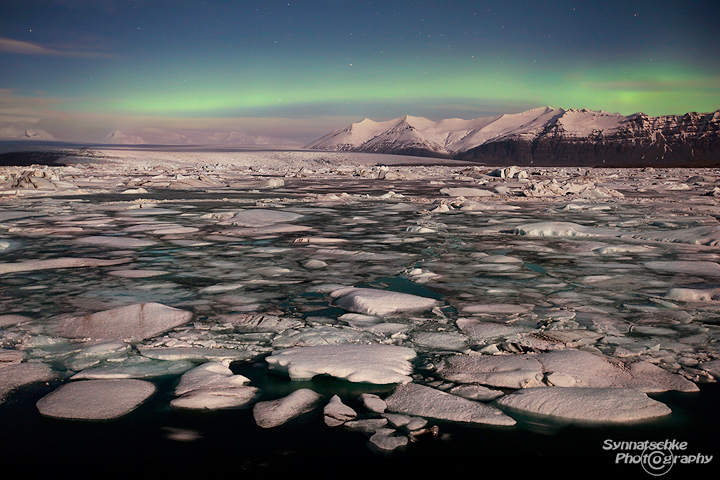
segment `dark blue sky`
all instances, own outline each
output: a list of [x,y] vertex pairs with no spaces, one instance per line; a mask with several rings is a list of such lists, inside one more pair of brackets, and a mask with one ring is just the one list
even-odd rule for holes
[[61,137],[90,138],[112,128],[222,129],[309,139],[367,116],[379,120],[408,114],[436,119],[447,117],[473,118],[545,106],[598,109],[628,114],[640,111],[653,115],[720,109],[720,43],[717,32],[720,4],[717,0],[673,1],[393,1],[306,0],[302,1],[81,0],[4,0],[0,26],[0,126],[41,127]]

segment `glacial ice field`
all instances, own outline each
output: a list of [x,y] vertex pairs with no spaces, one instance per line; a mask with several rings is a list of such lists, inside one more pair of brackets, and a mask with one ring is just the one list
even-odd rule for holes
[[[387,156],[313,152],[184,153],[130,150],[98,152],[97,157],[64,166],[0,167],[0,458],[45,472],[123,470],[141,477],[168,474],[182,477],[196,471],[248,473],[301,472],[422,472],[431,467],[450,473],[477,473],[499,465],[518,473],[571,465],[624,474],[644,474],[647,465],[620,462],[605,441],[683,440],[689,444],[683,454],[716,455],[720,364],[720,171],[711,169],[493,168]],[[694,465],[673,465],[674,473],[706,472],[720,461],[696,459]]]

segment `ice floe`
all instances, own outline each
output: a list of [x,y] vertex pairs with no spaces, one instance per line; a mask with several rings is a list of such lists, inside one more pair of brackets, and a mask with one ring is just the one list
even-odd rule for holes
[[513,425],[517,422],[495,407],[444,392],[430,387],[413,383],[406,383],[398,386],[392,394],[385,399],[389,411],[416,416],[457,422],[509,426]]
[[169,403],[176,408],[209,410],[213,409],[240,407],[248,405],[258,397],[259,389],[248,384],[251,380],[241,375],[236,375],[224,364],[217,362],[209,362],[192,369],[183,374],[175,391],[176,398]]
[[241,211],[229,218],[219,223],[230,225],[235,225],[247,227],[264,227],[270,224],[284,223],[294,221],[302,217],[303,215],[280,210],[258,209],[251,209]]
[[374,344],[363,345],[347,344],[301,347],[275,351],[266,359],[270,369],[287,373],[293,380],[308,380],[317,375],[325,374],[355,382],[364,382],[376,384],[406,383],[412,380],[410,376],[413,370],[410,360],[416,357],[415,351],[409,348],[390,345]]
[[0,274],[23,272],[42,270],[51,270],[69,268],[81,268],[111,266],[127,263],[130,260],[126,258],[110,259],[64,257],[62,258],[43,260],[31,260],[18,262],[0,263]]
[[108,339],[113,338],[133,340],[140,340],[152,337],[189,321],[192,317],[192,312],[166,306],[161,304],[152,302],[141,304],[136,304],[78,317],[72,317],[62,321],[62,334],[67,337],[76,338]]
[[357,417],[357,412],[342,402],[339,396],[333,395],[330,400],[325,406],[323,410],[325,423],[331,427],[339,426]]
[[571,349],[532,354],[503,355],[458,355],[446,358],[438,369],[438,373],[447,380],[463,383],[477,383],[493,387],[522,388],[552,386],[614,388],[632,388],[645,392],[659,392],[674,390],[690,392],[699,390],[696,385],[682,376],[671,373],[651,363],[640,361],[630,361],[626,362],[600,354]]
[[689,260],[673,261],[667,261],[660,260],[656,261],[651,261],[644,264],[648,268],[662,272],[687,274],[692,275],[704,275],[716,277],[720,276],[720,264],[709,261],[693,261]]
[[297,390],[285,397],[279,399],[257,402],[253,407],[253,415],[257,425],[263,428],[272,428],[277,427],[314,410],[318,407],[323,397],[319,394],[309,389],[304,388]]
[[403,293],[369,288],[360,288],[350,287],[333,291],[330,295],[335,298],[335,304],[340,307],[352,312],[382,316],[402,312],[409,312],[421,310],[428,310],[440,304],[436,299]]
[[105,246],[115,248],[137,248],[150,246],[155,244],[155,241],[132,237],[116,236],[92,236],[90,237],[82,237],[77,239],[77,242],[85,244]]
[[444,188],[440,190],[440,193],[453,197],[486,197],[493,196],[493,192],[484,189],[467,187],[454,187],[450,188]]
[[550,417],[566,421],[580,421],[590,423],[628,423],[665,416],[671,414],[671,409],[664,404],[650,398],[643,392],[630,388],[588,388],[566,387],[549,387],[545,388],[523,389],[495,400],[499,406],[511,412],[521,412]]
[[156,392],[155,384],[147,381],[132,379],[126,380],[86,380],[67,383],[40,399],[37,403],[37,408],[42,415],[50,417],[75,420],[111,420],[127,414],[134,410]]

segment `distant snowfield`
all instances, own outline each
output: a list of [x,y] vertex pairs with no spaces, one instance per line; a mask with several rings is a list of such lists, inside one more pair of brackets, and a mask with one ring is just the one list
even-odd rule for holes
[[[443,430],[472,425],[469,437],[530,426],[539,418],[544,425],[575,425],[583,430],[610,424],[619,433],[625,424],[674,425],[676,412],[656,394],[694,395],[720,377],[720,169],[677,169],[497,168],[436,159],[339,152],[272,150],[259,151],[143,148],[100,148],[68,160],[68,166],[0,166],[0,418],[20,400],[34,403],[37,415],[72,420],[128,421],[154,408],[174,434],[149,433],[165,442],[188,441],[218,434],[201,420],[211,409],[229,422],[241,417],[250,437],[280,427],[279,436],[309,428],[366,436],[369,451],[403,457],[433,441],[448,442]],[[192,429],[179,428],[192,410]]]

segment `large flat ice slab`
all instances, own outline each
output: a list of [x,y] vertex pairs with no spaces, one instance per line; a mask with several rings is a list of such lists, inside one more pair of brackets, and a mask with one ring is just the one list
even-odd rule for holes
[[409,383],[398,386],[392,394],[385,400],[389,411],[403,414],[458,422],[510,426],[516,424],[515,420],[505,414],[495,407],[454,395],[429,387],[413,383]]
[[675,243],[684,243],[697,245],[716,246],[720,246],[720,226],[716,225],[693,227],[678,230],[659,232],[651,232],[632,235],[635,238],[653,241]]
[[401,312],[419,311],[431,309],[440,303],[435,299],[404,293],[368,288],[358,288],[350,287],[332,292],[331,296],[336,298],[335,305],[352,312],[383,316]]
[[73,382],[65,384],[41,399],[37,403],[37,408],[41,414],[48,417],[79,420],[108,420],[120,417],[132,411],[149,398],[155,391],[155,386],[150,382],[134,379],[124,380],[93,380]]
[[140,248],[154,245],[157,242],[150,240],[132,237],[120,236],[91,236],[87,237],[78,238],[77,242],[85,244],[109,247],[114,248]]
[[645,393],[629,388],[586,388],[564,387],[522,389],[500,398],[495,402],[509,410],[541,415],[564,420],[572,420],[596,423],[618,423],[631,422],[664,416],[671,413],[671,409],[664,404],[648,397]]
[[272,428],[283,424],[315,409],[319,404],[323,397],[319,394],[309,389],[299,389],[287,396],[279,399],[260,402],[256,403],[253,408],[253,415],[257,425],[263,428]]
[[83,316],[69,318],[62,323],[62,335],[71,338],[115,339],[138,340],[149,338],[189,321],[192,317],[192,312],[182,310],[152,302],[148,303],[130,305]]
[[300,347],[274,352],[266,359],[270,369],[287,373],[294,380],[308,380],[317,375],[325,374],[353,382],[363,382],[379,384],[405,383],[411,381],[412,366],[410,361],[416,357],[415,351],[409,348],[382,344],[344,344]]
[[451,197],[484,197],[493,196],[492,192],[488,190],[478,188],[466,187],[451,187],[447,188],[442,188],[440,191],[441,194],[447,195]]
[[465,383],[478,383],[495,387],[518,388],[553,386],[578,387],[619,388],[632,388],[645,392],[661,392],[671,390],[691,392],[699,390],[695,384],[680,375],[671,373],[653,364],[644,361],[628,362],[598,354],[580,350],[567,349],[535,354],[501,355],[484,355],[478,356],[458,355],[447,358],[438,368],[438,374],[447,380]]
[[671,273],[677,273],[693,275],[702,275],[720,277],[720,264],[710,261],[689,261],[652,261],[644,263],[646,267],[657,271]]
[[43,260],[30,260],[18,262],[0,263],[0,274],[23,272],[42,270],[51,270],[69,268],[94,267],[111,266],[127,263],[130,260],[126,258],[113,259],[83,258],[62,257],[62,258]]
[[280,210],[260,209],[249,209],[238,212],[232,217],[221,222],[223,224],[235,225],[249,227],[263,227],[271,224],[291,222],[302,217],[303,215]]

